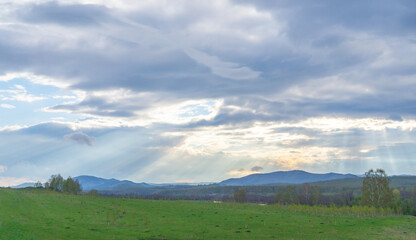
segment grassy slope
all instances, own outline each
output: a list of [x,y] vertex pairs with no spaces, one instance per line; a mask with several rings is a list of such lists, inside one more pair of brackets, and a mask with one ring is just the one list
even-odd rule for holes
[[416,239],[416,218],[411,216],[367,217],[360,217],[347,215],[315,214],[294,211],[284,207],[226,203],[218,204],[208,202],[186,201],[161,201],[117,199],[99,197],[73,196],[37,190],[20,190],[0,189],[0,239],[271,239],[275,238],[286,239]]

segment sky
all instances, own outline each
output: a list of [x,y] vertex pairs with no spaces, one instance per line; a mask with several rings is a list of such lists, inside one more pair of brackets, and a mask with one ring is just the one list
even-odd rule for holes
[[0,0],[0,186],[9,186],[32,181],[46,181],[53,173],[65,176],[91,175],[107,178],[127,179],[138,182],[214,182],[250,174],[299,169],[316,173],[332,172],[362,174],[371,168],[382,168],[389,174],[416,174],[416,1],[383,1],[281,0],[277,1],[209,0],[64,0],[60,1],[40,0]]

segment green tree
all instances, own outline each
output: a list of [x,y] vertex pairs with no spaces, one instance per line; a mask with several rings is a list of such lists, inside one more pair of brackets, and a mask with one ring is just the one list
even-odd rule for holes
[[401,210],[405,210],[406,206],[405,202],[402,202],[401,199],[401,195],[399,190],[398,189],[394,189],[392,192],[393,198],[393,207],[396,213],[399,213],[403,211]]
[[64,179],[63,178],[60,174],[56,175],[52,175],[49,181],[49,189],[60,192],[62,192],[63,188]]
[[243,189],[239,189],[234,192],[234,201],[237,202],[242,203],[247,202],[247,200],[246,191]]
[[372,168],[369,171],[365,173],[365,177],[363,181],[362,190],[362,204],[365,205],[377,207],[388,207],[392,205],[392,191],[389,185],[390,180],[384,170],[378,168],[375,172]]
[[393,195],[393,197],[395,202],[399,202],[401,197],[401,194],[399,190],[398,189],[394,189],[392,193]]
[[64,192],[74,194],[79,194],[81,191],[81,187],[78,181],[79,180],[74,180],[70,177],[69,177],[63,182],[62,191]]
[[294,186],[288,186],[287,185],[286,190],[284,197],[284,202],[287,204],[297,204],[299,203],[299,199]]
[[274,199],[275,202],[278,202],[282,204],[284,203],[284,196],[285,194],[284,189],[283,187],[279,187],[278,190],[279,191],[275,194]]
[[73,193],[76,195],[82,192],[82,187],[78,180],[74,180],[74,184]]

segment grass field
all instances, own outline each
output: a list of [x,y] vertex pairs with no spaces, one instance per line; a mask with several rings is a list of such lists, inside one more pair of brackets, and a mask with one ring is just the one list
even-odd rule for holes
[[264,206],[253,204],[218,203],[195,201],[172,201],[121,199],[99,197],[75,196],[34,189],[27,190],[0,189],[0,239],[180,239],[416,239],[416,217],[410,216],[384,216],[362,217],[348,214],[314,213],[307,211],[297,211],[290,207],[276,206]]

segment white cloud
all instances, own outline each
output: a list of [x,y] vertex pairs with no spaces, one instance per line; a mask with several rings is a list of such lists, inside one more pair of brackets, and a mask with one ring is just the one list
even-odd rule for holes
[[15,90],[0,90],[0,93],[3,93],[5,96],[2,97],[2,100],[5,101],[12,101],[31,102],[38,101],[46,99],[46,97],[35,96],[35,95],[27,93],[28,92],[24,89],[19,89]]
[[[62,88],[68,87],[69,85],[65,80],[56,78],[51,78],[47,76],[35,74],[30,72],[9,72],[3,75],[0,75],[0,83],[1,81],[5,82],[10,81],[16,79],[26,79],[33,83],[37,84],[54,86]],[[15,85],[17,89],[25,90],[24,89],[24,87],[20,85]]]
[[281,124],[290,127],[303,127],[315,129],[319,129],[326,132],[336,131],[344,131],[352,129],[360,129],[368,131],[382,131],[388,129],[400,129],[404,131],[411,131],[416,128],[416,120],[409,119],[402,121],[396,121],[388,119],[376,118],[360,118],[356,119],[352,118],[339,118],[321,117],[316,118],[312,118],[292,124]]
[[41,181],[42,183],[42,179],[33,178],[19,177],[8,177],[0,176],[0,186],[3,187],[11,187],[25,183],[30,183],[30,182],[34,183],[38,181]]
[[130,127],[139,126],[148,126],[155,123],[182,124],[204,120],[209,120],[216,116],[223,102],[223,99],[195,99],[191,100],[183,99],[176,99],[168,94],[164,96],[160,93],[144,92],[135,92],[131,90],[121,88],[112,90],[92,91],[88,92],[88,94],[78,98],[78,102],[71,102],[62,104],[44,109],[45,112],[58,112],[81,114],[89,117],[84,120],[74,123],[79,126],[96,128],[107,127],[119,127],[126,126]]
[[164,103],[163,105],[157,106],[149,110],[147,114],[149,118],[149,123],[160,123],[183,124],[193,122],[201,120],[209,120],[216,116],[220,107],[222,103],[221,99],[217,100],[213,99],[202,99],[198,100],[196,99],[172,104]]
[[274,16],[269,11],[261,11],[250,5],[244,5],[234,4],[230,1],[215,0],[208,3],[203,1],[199,2],[199,7],[203,9],[201,16],[188,27],[189,31],[195,34],[205,36],[215,36],[229,38],[229,37],[253,43],[260,43],[265,40],[273,38],[279,35],[284,28],[284,24],[276,21]]
[[241,177],[256,173],[258,173],[258,172],[242,168],[238,168],[240,169],[235,169],[228,172],[227,174],[232,177]]
[[16,84],[14,85],[15,87],[16,88],[20,90],[25,90],[25,87],[21,85]]
[[1,109],[2,108],[9,109],[13,109],[16,107],[14,105],[8,104],[0,104]]
[[0,127],[0,132],[5,131],[16,131],[20,129],[21,129],[29,127],[25,125],[13,125],[9,126],[6,126]]
[[78,97],[74,96],[70,96],[66,95],[60,96],[57,95],[52,97],[55,99],[75,99]]
[[1,92],[3,94],[2,99],[4,101],[13,101],[32,102],[46,99],[46,97],[36,96],[27,92],[26,88],[24,86],[15,84],[13,89],[4,90],[0,90],[0,94]]
[[7,166],[4,166],[0,165],[0,173],[4,173],[7,169]]

